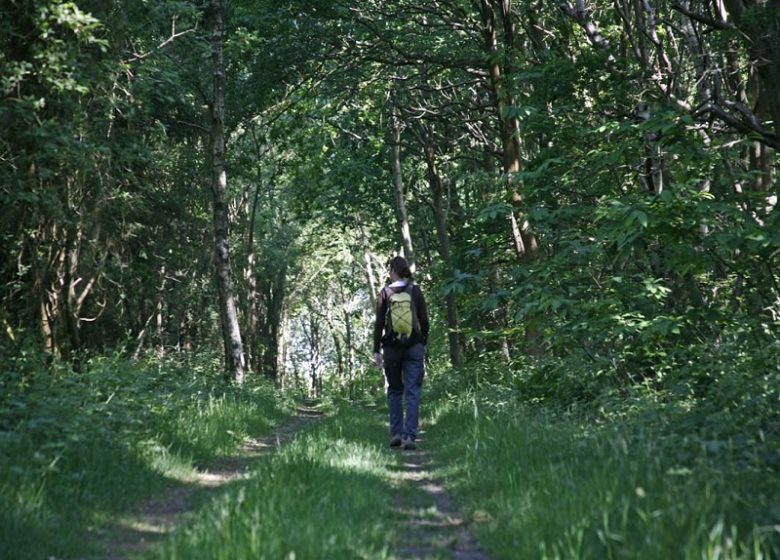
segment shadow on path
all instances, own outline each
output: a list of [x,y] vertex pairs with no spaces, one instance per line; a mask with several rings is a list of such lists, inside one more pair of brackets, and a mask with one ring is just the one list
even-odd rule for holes
[[459,560],[488,560],[489,556],[479,545],[469,530],[467,524],[444,487],[433,475],[434,463],[420,445],[424,445],[424,441],[420,439],[417,451],[398,451],[401,455],[396,471],[396,476],[400,486],[396,496],[396,506],[403,525],[394,553],[401,558],[423,559],[436,558],[449,558]]

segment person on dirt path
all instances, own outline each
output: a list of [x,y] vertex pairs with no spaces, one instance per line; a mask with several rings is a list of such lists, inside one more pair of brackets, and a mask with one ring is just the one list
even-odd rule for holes
[[[384,370],[388,385],[387,394],[389,412],[390,446],[408,450],[415,449],[419,415],[419,405],[424,374],[425,349],[429,330],[429,320],[424,297],[420,288],[413,281],[409,265],[403,257],[397,256],[391,260],[389,272],[391,283],[383,288],[377,299],[373,346],[375,364]],[[406,412],[404,416],[404,400]]]

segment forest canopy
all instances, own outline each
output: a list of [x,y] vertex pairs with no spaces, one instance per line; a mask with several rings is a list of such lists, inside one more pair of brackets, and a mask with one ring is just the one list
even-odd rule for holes
[[607,384],[668,383],[694,390],[723,367],[761,375],[774,366],[777,314],[776,152],[780,128],[778,20],[773,2],[536,1],[326,2],[114,2],[15,0],[3,5],[0,171],[2,178],[2,350],[9,357],[23,351],[76,364],[92,353],[118,349],[131,355],[209,350],[224,352],[227,371],[242,369],[279,379],[300,369],[315,378],[327,369],[352,380],[362,365],[372,300],[386,273],[387,258],[400,251],[416,264],[433,293],[441,333],[453,365],[487,352],[503,359],[562,360],[585,365]]

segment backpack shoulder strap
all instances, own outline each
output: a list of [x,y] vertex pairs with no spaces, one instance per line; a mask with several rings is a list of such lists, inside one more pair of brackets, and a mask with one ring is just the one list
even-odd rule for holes
[[411,300],[410,305],[412,318],[413,332],[420,333],[421,329],[419,321],[416,306],[417,308],[417,302],[414,296],[414,289],[416,285],[410,280],[404,287],[404,291],[409,294]]

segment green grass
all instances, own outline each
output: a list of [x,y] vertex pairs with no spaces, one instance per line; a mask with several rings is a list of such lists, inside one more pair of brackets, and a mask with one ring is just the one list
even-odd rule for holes
[[287,415],[282,399],[268,385],[251,383],[240,390],[225,383],[209,364],[129,363],[121,359],[94,360],[83,373],[7,372],[2,378],[0,408],[0,558],[38,558],[80,555],[89,549],[87,529],[149,495],[192,474],[193,468],[219,455],[233,451],[247,435],[267,432]]
[[203,508],[190,523],[176,532],[168,542],[148,556],[166,559],[188,558],[221,559],[273,559],[362,558],[379,559],[389,557],[391,543],[397,532],[398,515],[393,511],[391,468],[396,460],[392,451],[386,447],[386,428],[379,414],[347,403],[335,403],[333,415],[310,428],[276,453],[261,459],[249,480],[238,483]]
[[[722,559],[779,557],[780,482],[774,424],[701,400],[652,399],[648,393],[605,397],[613,400],[565,408],[526,403],[521,384],[490,385],[436,372],[428,378],[423,401],[426,448],[473,527],[480,542],[496,558],[573,558]],[[225,384],[207,365],[137,364],[108,359],[96,361],[82,374],[5,376],[0,383],[0,558],[34,558],[87,555],[86,530],[148,495],[190,476],[194,467],[234,451],[246,435],[266,432],[286,416],[284,399],[267,386],[250,384],[240,389]],[[274,453],[257,459],[250,477],[200,497],[200,506],[175,533],[144,555],[150,558],[272,558],[392,558],[403,534],[404,509],[416,510],[423,518],[431,504],[402,479],[403,454],[388,448],[384,398],[378,408],[332,400],[327,405],[329,416]],[[436,551],[446,556],[449,544],[445,542]]]
[[496,558],[591,558],[704,559],[769,558],[778,556],[778,530],[780,483],[776,471],[756,453],[751,461],[742,446],[718,447],[691,428],[691,412],[657,404],[635,407],[635,411],[610,419],[521,404],[518,394],[508,389],[490,388],[474,391],[450,391],[442,386],[430,411],[429,445],[440,449],[439,458],[446,467],[441,471],[475,525],[478,538]]

